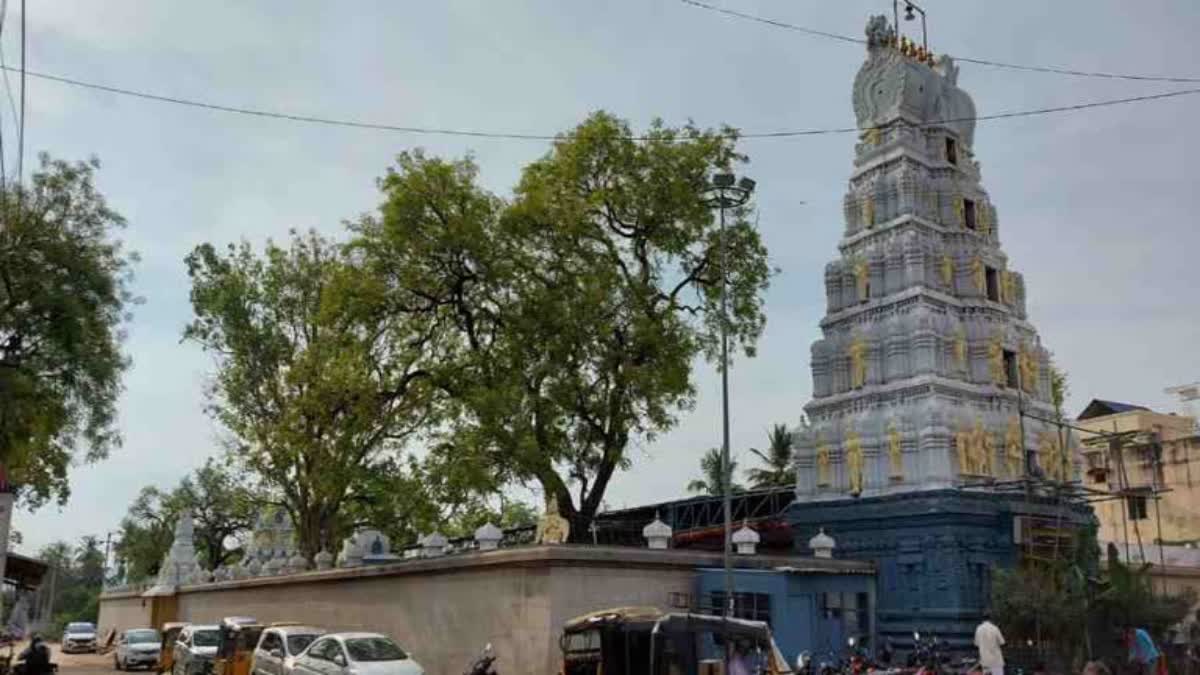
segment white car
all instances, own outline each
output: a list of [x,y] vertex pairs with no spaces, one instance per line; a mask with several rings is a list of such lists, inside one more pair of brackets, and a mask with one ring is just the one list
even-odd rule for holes
[[146,628],[125,630],[117,638],[114,653],[114,668],[119,671],[140,667],[153,668],[158,664],[161,650],[161,639],[159,633],[153,629]]
[[211,668],[217,652],[219,641],[219,625],[186,625],[180,633],[173,647],[173,656],[172,675],[203,675]]
[[97,652],[96,629],[94,624],[86,622],[71,622],[66,625],[61,641],[61,649],[62,653],[85,652]]
[[337,633],[321,637],[296,659],[294,673],[298,675],[424,675],[424,669],[403,649],[389,637],[374,633]]
[[251,666],[251,675],[292,675],[296,657],[300,654],[316,639],[325,634],[325,630],[317,627],[298,625],[273,626],[264,630],[253,655]]

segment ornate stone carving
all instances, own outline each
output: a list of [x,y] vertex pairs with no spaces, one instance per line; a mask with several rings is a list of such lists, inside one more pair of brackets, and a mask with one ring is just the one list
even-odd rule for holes
[[953,291],[954,287],[955,266],[953,257],[948,253],[944,253],[941,260],[940,271],[942,283],[947,289]]
[[1005,368],[1003,353],[1003,339],[999,330],[993,335],[988,347],[988,361],[989,375],[992,383],[998,386],[1004,386],[1007,382],[1007,375]]
[[967,336],[965,327],[960,326],[955,334],[954,349],[955,365],[960,368],[967,366],[968,348]]
[[902,480],[904,475],[903,459],[902,436],[899,428],[894,419],[889,421],[887,430],[888,444],[888,453],[890,465],[890,478],[894,480]]
[[852,340],[848,348],[847,352],[850,362],[850,379],[852,388],[860,388],[865,386],[867,377],[867,348],[866,343],[861,335],[856,335]]
[[967,426],[963,424],[955,433],[954,438],[955,448],[958,460],[960,474],[969,474],[972,462],[970,457],[971,445],[971,429]]
[[977,255],[971,259],[971,274],[973,285],[977,293],[981,295],[986,295],[987,288],[986,273],[986,268],[981,256]]
[[1036,352],[1031,351],[1023,341],[1020,347],[1018,358],[1018,365],[1020,373],[1022,389],[1029,393],[1035,392],[1040,373],[1040,364]]
[[864,453],[858,433],[852,429],[848,429],[845,438],[845,451],[848,485],[851,494],[856,495],[863,493],[864,479],[863,471],[864,467]]
[[960,194],[954,197],[953,206],[958,227],[962,229],[966,229],[965,208],[964,199]]
[[1000,288],[1000,293],[1001,301],[1008,305],[1012,305],[1016,303],[1016,279],[1015,274],[1007,270],[1001,271]]
[[820,437],[818,437],[816,450],[817,476],[817,485],[820,487],[828,487],[831,483],[831,462],[830,451],[828,447]]
[[1019,418],[1014,415],[1009,418],[1004,440],[1005,458],[1006,467],[1010,478],[1019,478],[1023,473],[1024,455]]
[[868,261],[860,257],[853,263],[853,271],[856,284],[857,296],[860,301],[868,300],[869,286],[869,277],[870,273]]

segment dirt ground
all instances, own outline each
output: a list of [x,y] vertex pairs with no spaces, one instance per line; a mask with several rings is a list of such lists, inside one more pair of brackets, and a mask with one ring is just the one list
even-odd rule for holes
[[[113,662],[111,653],[103,655],[92,653],[83,653],[65,654],[61,652],[58,644],[52,644],[52,662],[59,664],[59,675],[73,675],[77,673],[114,673]],[[20,649],[16,653],[20,653]]]

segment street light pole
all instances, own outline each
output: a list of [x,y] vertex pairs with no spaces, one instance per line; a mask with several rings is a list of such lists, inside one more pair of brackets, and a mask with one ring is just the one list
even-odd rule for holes
[[728,300],[727,296],[728,280],[727,268],[728,250],[726,239],[726,209],[744,205],[751,198],[756,182],[744,176],[739,180],[731,173],[721,173],[713,176],[711,182],[703,190],[706,205],[719,210],[719,226],[720,308],[721,372],[722,402],[722,439],[721,470],[724,524],[723,554],[725,601],[722,616],[732,617],[735,602],[732,573],[732,537],[730,431],[728,380],[729,359],[728,354]]

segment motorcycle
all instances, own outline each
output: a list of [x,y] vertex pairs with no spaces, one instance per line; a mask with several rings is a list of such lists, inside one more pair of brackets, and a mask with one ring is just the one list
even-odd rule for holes
[[494,665],[496,658],[491,644],[489,643],[484,648],[478,657],[464,673],[464,675],[497,675]]

